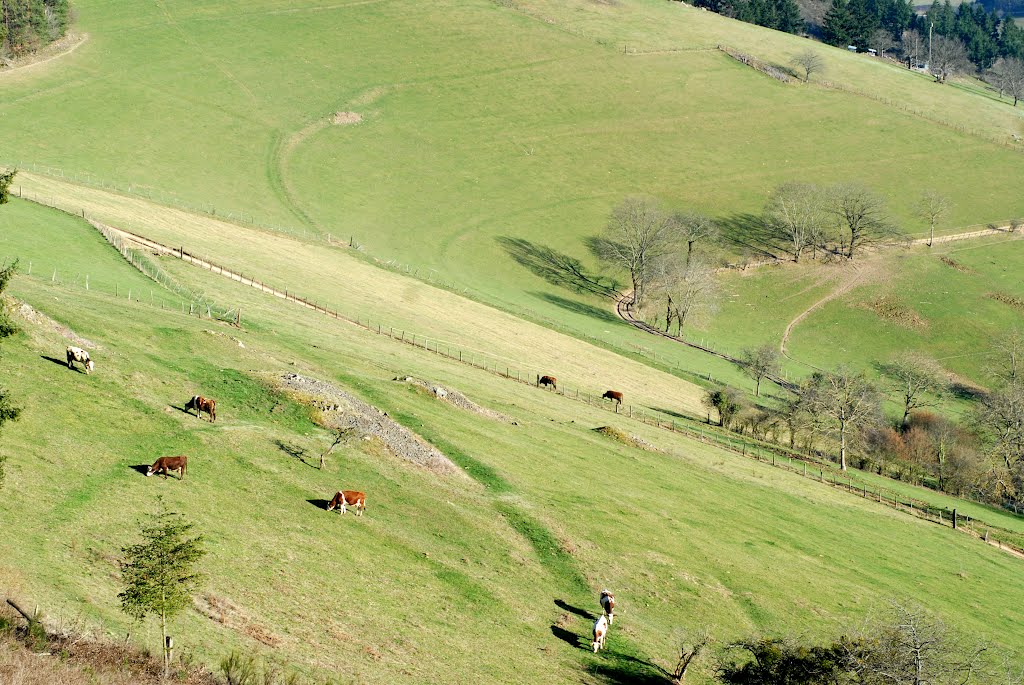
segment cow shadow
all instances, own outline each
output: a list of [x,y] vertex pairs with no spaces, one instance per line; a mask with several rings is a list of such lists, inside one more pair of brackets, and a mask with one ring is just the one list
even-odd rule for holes
[[187,415],[191,416],[195,416],[187,407],[183,406],[169,405],[173,408]]
[[149,470],[150,466],[149,464],[142,464],[130,466],[131,469],[142,475],[147,475]]
[[579,635],[556,624],[552,624],[551,627],[551,631],[554,636],[576,649],[585,649],[590,645],[584,645],[581,641]]
[[329,500],[323,499],[307,499],[306,501],[311,505],[319,509],[326,511],[329,504]]
[[554,604],[561,609],[575,615],[592,621],[596,621],[598,617],[596,614],[581,608],[572,605],[561,599],[555,599]]
[[[60,359],[53,357],[45,355],[40,355],[41,360],[42,359],[67,368],[68,366],[66,359]],[[72,366],[71,368],[80,373],[85,373],[82,369],[76,366]]]

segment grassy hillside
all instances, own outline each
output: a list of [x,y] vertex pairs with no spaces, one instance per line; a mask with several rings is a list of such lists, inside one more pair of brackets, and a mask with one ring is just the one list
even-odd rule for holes
[[[868,94],[775,82],[712,49],[720,41],[781,63],[807,41],[658,0],[630,0],[613,5],[531,2],[508,7],[482,0],[442,3],[354,3],[332,6],[264,0],[241,8],[230,2],[178,5],[84,1],[80,20],[91,39],[72,54],[29,72],[0,75],[4,86],[5,160],[37,162],[143,193],[165,191],[194,206],[255,216],[263,221],[356,239],[373,254],[444,274],[474,289],[485,301],[587,332],[605,324],[589,308],[600,303],[554,285],[520,264],[547,249],[591,263],[581,241],[601,228],[610,209],[629,193],[650,193],[673,205],[693,206],[737,225],[760,207],[772,186],[786,180],[865,181],[887,194],[904,231],[921,230],[909,209],[920,190],[936,186],[955,201],[950,227],[1024,215],[1024,204],[1004,187],[1019,167],[1021,151],[1003,146],[1021,127],[1020,113],[971,86],[944,87],[890,65],[823,47],[831,81]],[[336,111],[356,111],[363,121],[345,126],[328,123]],[[622,44],[670,52],[634,56]],[[525,241],[510,250],[506,237]]]
[[[174,275],[245,311],[244,331],[37,276],[17,278],[12,293],[94,342],[97,371],[90,377],[49,361],[66,341],[50,328],[32,325],[3,345],[4,382],[25,406],[25,415],[2,434],[9,475],[0,506],[0,584],[36,599],[56,615],[79,616],[121,635],[130,627],[116,609],[116,555],[158,495],[190,517],[209,538],[207,601],[226,607],[224,623],[191,610],[175,625],[176,634],[203,660],[213,660],[239,645],[321,674],[338,673],[355,682],[425,681],[628,682],[670,663],[676,629],[708,624],[723,641],[756,630],[833,635],[891,597],[910,597],[926,603],[960,626],[1012,646],[1024,640],[1014,614],[1020,561],[968,538],[782,472],[396,342],[281,301],[204,271],[179,269]],[[331,457],[323,473],[291,455],[303,451],[312,460],[330,440],[310,419],[310,411],[267,386],[267,377],[285,371],[330,380],[362,397],[439,446],[470,475],[443,477],[397,459],[371,441],[354,440]],[[601,586],[614,588],[622,605],[607,651],[595,657],[579,647]],[[516,426],[453,408],[392,377],[406,374],[437,380],[518,421]],[[69,260],[95,239],[84,222],[42,221],[48,255]],[[340,486],[366,490],[370,505],[364,518],[330,516],[316,505]],[[172,452],[192,456],[185,481],[146,479],[135,467]],[[178,407],[196,391],[216,397],[220,404],[215,425],[185,414]],[[609,423],[658,445],[662,454],[626,447],[591,430]],[[132,277],[127,264],[112,250],[95,255],[95,266],[118,280]],[[16,248],[24,259],[37,259],[39,250],[26,242]],[[675,400],[650,384],[656,402]],[[657,375],[639,366],[642,381]]]

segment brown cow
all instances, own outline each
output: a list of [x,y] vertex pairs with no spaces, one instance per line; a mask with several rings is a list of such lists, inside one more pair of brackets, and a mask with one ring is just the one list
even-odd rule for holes
[[165,479],[167,479],[168,471],[179,471],[179,479],[183,480],[187,467],[187,456],[172,456],[170,457],[161,457],[149,468],[146,475],[149,476],[162,473]]
[[366,498],[365,493],[357,491],[339,491],[329,503],[327,508],[328,512],[340,506],[342,516],[346,512],[347,506],[351,506],[355,507],[357,516],[361,516],[365,506]]
[[211,422],[216,421],[216,401],[199,396],[193,396],[185,406],[187,411],[195,408],[197,418],[200,418],[203,411],[208,413]]
[[618,391],[608,390],[602,395],[602,399],[607,399],[612,400],[616,402],[621,405],[623,398],[623,394]]
[[546,386],[550,385],[553,389],[557,391],[557,379],[553,376],[545,375],[538,378],[538,386]]
[[600,598],[600,603],[602,607],[604,616],[607,616],[609,625],[613,624],[614,618],[615,597],[609,590],[605,589],[601,591]]

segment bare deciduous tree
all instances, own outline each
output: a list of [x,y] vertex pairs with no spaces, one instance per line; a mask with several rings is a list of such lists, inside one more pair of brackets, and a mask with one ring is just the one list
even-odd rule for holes
[[912,410],[935,405],[946,385],[941,367],[933,360],[921,355],[912,354],[894,358],[890,363],[883,366],[883,371],[893,379],[900,393],[904,409],[901,425],[907,426]]
[[847,245],[846,256],[850,259],[854,258],[856,250],[870,243],[894,236],[896,232],[886,212],[884,199],[866,187],[858,184],[842,184],[835,187],[832,192],[831,210],[845,234]]
[[944,84],[949,76],[970,71],[973,67],[965,46],[963,42],[954,37],[935,35],[932,40],[931,55],[929,63],[929,69],[936,81]]
[[907,685],[968,684],[985,670],[984,658],[990,647],[987,643],[969,643],[935,615],[918,606],[892,602],[890,616],[867,622],[857,637],[840,642],[845,648],[847,669],[856,675],[856,682],[866,685]]
[[907,62],[908,69],[913,68],[922,62],[921,55],[924,48],[925,42],[918,31],[911,29],[903,32],[901,38],[901,50],[903,57]]
[[676,665],[671,674],[672,681],[676,685],[683,685],[689,669],[701,656],[704,652],[714,641],[710,629],[705,626],[691,633],[683,633],[679,639],[679,653]]
[[1005,93],[1014,98],[1014,107],[1024,96],[1024,61],[1014,57],[1000,57],[985,74],[985,80],[998,89],[1000,97]]
[[884,57],[886,51],[895,48],[896,44],[890,31],[886,29],[880,28],[875,30],[871,37],[870,44],[877,52],[879,57]]
[[935,224],[946,216],[951,208],[951,203],[945,196],[934,190],[926,190],[922,195],[917,204],[915,213],[929,224],[929,236],[927,244],[930,248],[933,244]]
[[790,182],[778,186],[773,192],[763,214],[764,223],[774,238],[789,244],[788,249],[795,262],[799,262],[803,251],[814,243],[822,228],[828,221],[827,209],[823,189],[813,184]]
[[709,216],[696,212],[676,212],[671,218],[679,239],[687,244],[687,265],[692,257],[695,243],[700,242],[714,240],[719,232],[717,224]]
[[840,451],[840,466],[843,471],[847,471],[847,450],[850,431],[870,421],[877,415],[879,404],[875,389],[868,381],[863,373],[857,373],[845,368],[841,367],[834,372],[814,374],[804,392],[809,393],[808,401],[814,412],[824,419],[828,419],[839,439]]
[[665,304],[665,332],[669,333],[673,321],[676,325],[676,336],[680,335],[685,324],[713,312],[717,303],[718,286],[713,270],[696,256],[684,264],[672,254],[656,261],[652,268],[649,283],[649,290],[659,299],[663,297]]
[[774,345],[764,345],[757,348],[748,348],[743,350],[740,360],[743,371],[755,381],[755,395],[759,397],[759,390],[762,380],[773,373],[777,373],[779,366],[779,351]]
[[629,272],[633,290],[633,303],[638,305],[642,302],[646,285],[658,260],[673,251],[678,245],[678,236],[675,225],[654,200],[649,198],[629,197],[613,210],[604,234],[594,241],[594,248],[599,258],[614,266],[622,268]]
[[791,57],[791,64],[804,72],[804,82],[807,82],[812,74],[824,71],[825,64],[824,61],[817,51],[808,48],[796,54]]

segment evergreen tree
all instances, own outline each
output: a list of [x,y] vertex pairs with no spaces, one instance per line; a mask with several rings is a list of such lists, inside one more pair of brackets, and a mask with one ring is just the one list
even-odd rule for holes
[[802,18],[800,12],[799,7],[794,0],[776,0],[776,13],[778,24],[776,28],[785,32],[797,34],[805,31],[805,23]]
[[1017,25],[1012,16],[1005,16],[1000,25],[999,52],[1002,57],[1014,57],[1018,59],[1024,59],[1024,29]]
[[823,19],[822,28],[824,41],[836,46],[845,46],[850,44],[852,18],[845,0],[832,0],[831,6]]
[[141,620],[152,614],[160,618],[163,641],[164,675],[168,676],[170,666],[167,646],[167,621],[189,606],[202,577],[195,570],[195,566],[205,553],[202,536],[189,537],[194,525],[185,522],[181,515],[166,511],[161,500],[158,513],[151,516],[150,522],[142,525],[142,543],[127,546],[122,549],[125,559],[121,564],[122,580],[125,588],[118,596],[123,611],[136,620]]

